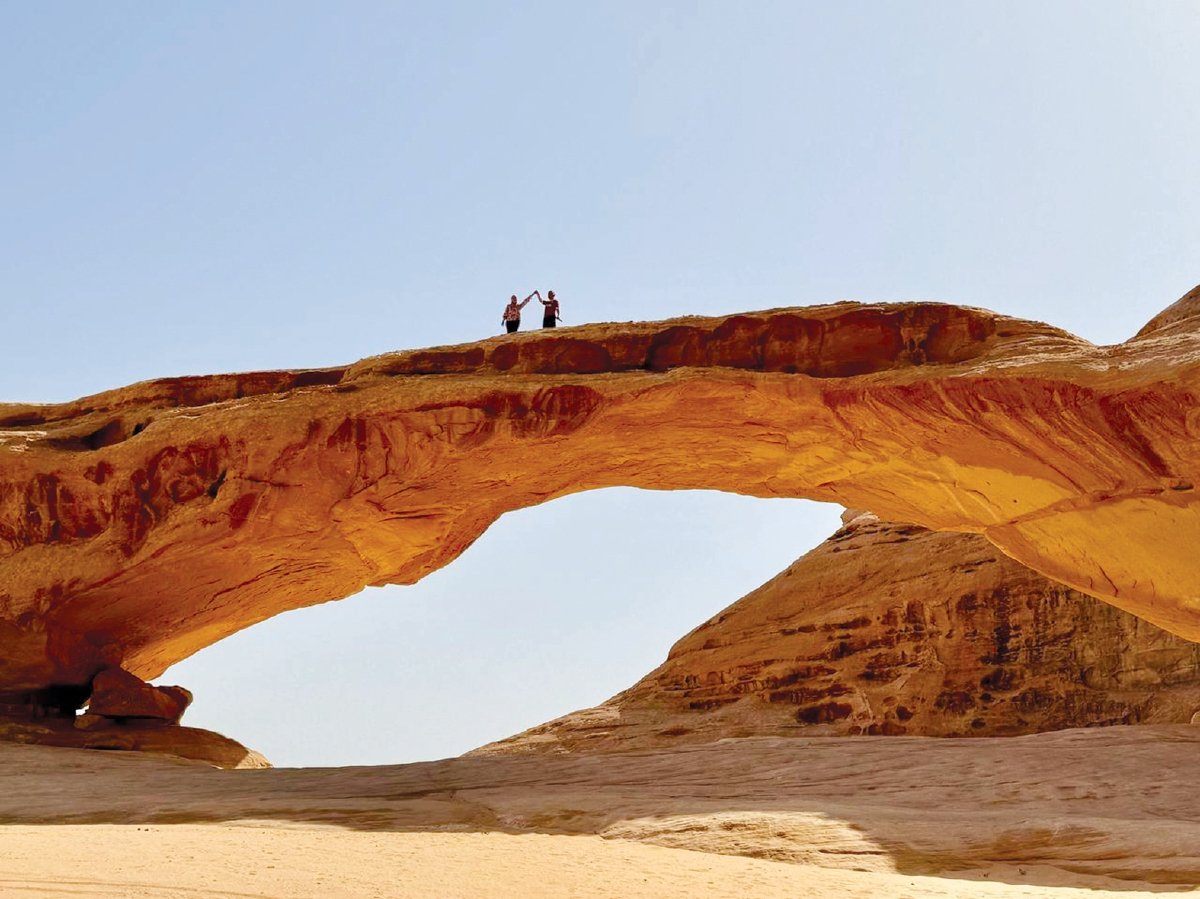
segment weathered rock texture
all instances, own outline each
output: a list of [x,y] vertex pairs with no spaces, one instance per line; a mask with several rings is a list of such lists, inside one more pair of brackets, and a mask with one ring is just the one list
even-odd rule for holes
[[[271,766],[264,757],[229,738],[207,730],[177,726],[193,695],[181,686],[154,687],[120,668],[104,668],[96,674],[88,686],[61,686],[24,693],[9,692],[0,703],[0,741],[89,749],[138,751],[200,761],[222,768],[259,768]],[[87,702],[87,712],[77,715],[77,707]]]
[[644,749],[737,736],[844,735],[1001,736],[1087,726],[1140,723],[1188,723],[1200,707],[1200,646],[1044,577],[1007,558],[981,536],[932,532],[915,526],[885,523],[869,513],[846,513],[846,526],[775,578],[689,633],[672,648],[666,662],[630,688],[598,707],[576,712],[476,751],[480,754]]
[[136,719],[145,719],[177,725],[192,699],[190,691],[178,686],[156,687],[145,683],[135,676],[120,669],[107,668],[99,672],[92,681],[92,690],[88,703],[88,713],[115,720]]
[[1200,637],[1200,571],[1193,562],[1200,531],[1195,481],[1200,477],[1200,340],[1189,300],[1124,346],[1098,347],[1056,329],[979,310],[932,304],[848,304],[646,324],[599,325],[499,337],[460,347],[394,354],[340,369],[172,379],[143,383],[59,406],[0,406],[0,692],[38,691],[53,705],[105,667],[121,667],[146,679],[218,639],[285,610],[346,596],[369,584],[410,583],[448,563],[502,513],[572,492],[618,484],[660,489],[713,488],[763,496],[802,496],[857,507],[936,529],[976,532],[1040,572],[1191,638]]
[[84,714],[72,721],[64,718],[46,718],[35,720],[20,720],[0,718],[0,742],[31,744],[80,749],[134,751],[199,761],[220,769],[271,768],[270,763],[260,754],[223,735],[203,729],[180,726],[169,726],[143,720],[120,723],[96,715]]

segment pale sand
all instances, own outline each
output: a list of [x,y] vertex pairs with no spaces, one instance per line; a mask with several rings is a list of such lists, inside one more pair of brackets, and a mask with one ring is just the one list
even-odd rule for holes
[[0,745],[0,895],[119,897],[435,897],[642,896],[1061,897],[1133,896],[1200,886],[1200,789],[1193,775],[1200,760],[1200,729],[1181,726],[1073,731],[1009,739],[941,740],[920,738],[750,739],[661,751],[603,756],[465,758],[413,765],[364,768],[228,771],[128,754]]
[[[473,897],[504,899],[533,896],[576,897],[712,897],[832,896],[859,897],[1046,897],[1048,888],[839,870],[660,847],[601,837],[459,833],[365,833],[309,827],[215,825],[117,826],[109,824],[3,828],[0,896],[84,896],[99,899],[195,899],[199,897],[382,897]],[[1049,891],[1062,899],[1096,898],[1096,891],[1070,888]],[[1153,895],[1122,891],[1121,896]]]

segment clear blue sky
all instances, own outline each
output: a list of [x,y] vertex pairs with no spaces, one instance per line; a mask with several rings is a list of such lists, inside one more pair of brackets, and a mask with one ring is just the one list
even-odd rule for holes
[[[0,330],[6,336],[0,398],[57,401],[156,376],[342,363],[389,350],[471,340],[494,333],[507,295],[555,288],[566,323],[658,318],[850,299],[941,299],[1049,321],[1098,342],[1118,342],[1199,280],[1200,8],[1191,3],[428,3],[0,3]],[[659,662],[673,639],[777,570],[831,529],[834,510],[732,497],[608,492],[564,500],[502,519],[458,564],[414,588],[393,588],[267,622],[167,673],[199,693],[188,722],[224,730],[287,764],[378,762],[450,754],[604,697]],[[536,545],[547,527],[558,537],[560,573],[542,570]]]

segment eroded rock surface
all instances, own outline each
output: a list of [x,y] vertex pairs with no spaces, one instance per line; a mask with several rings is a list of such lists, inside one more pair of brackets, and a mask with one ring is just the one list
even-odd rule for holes
[[0,742],[41,745],[77,749],[131,751],[179,758],[200,762],[222,769],[270,768],[270,762],[259,753],[223,735],[208,730],[145,720],[131,720],[120,723],[97,715],[85,714],[74,719],[48,718],[33,720],[0,719]]
[[57,406],[0,406],[0,703],[20,694],[66,705],[104,667],[121,667],[145,679],[223,637],[282,611],[346,596],[369,584],[411,583],[451,561],[502,513],[577,491],[620,484],[661,489],[714,488],[762,496],[801,496],[863,508],[935,529],[977,532],[1023,563],[1185,636],[1200,638],[1200,570],[1193,564],[1200,528],[1194,484],[1200,476],[1200,342],[1186,303],[1124,346],[1098,347],[1053,328],[972,309],[931,304],[837,305],[645,324],[607,324],[503,336],[463,346],[394,354],[337,369],[173,379],[144,383]]
[[156,687],[121,669],[107,668],[98,673],[93,680],[88,705],[89,714],[117,720],[132,719],[147,719],[177,725],[192,700],[192,694],[184,688],[177,686]]
[[844,527],[775,578],[690,632],[671,649],[668,660],[638,683],[599,707],[576,712],[475,752],[490,753],[638,750],[738,736],[837,735],[1003,736],[1089,726],[1142,723],[1187,724],[1200,708],[1200,646],[1040,575],[1011,560],[978,535],[932,532],[915,526],[881,522],[871,513],[846,513]]

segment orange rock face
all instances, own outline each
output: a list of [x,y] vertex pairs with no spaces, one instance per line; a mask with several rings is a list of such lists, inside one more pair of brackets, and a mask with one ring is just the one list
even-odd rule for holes
[[1124,346],[1098,347],[1050,327],[971,309],[929,304],[828,306],[646,324],[598,325],[496,337],[476,344],[378,357],[345,368],[152,381],[58,406],[0,406],[0,700],[69,704],[62,687],[85,688],[101,667],[121,667],[147,680],[201,648],[279,612],[350,595],[368,584],[410,583],[451,561],[503,512],[597,487],[714,488],[762,496],[799,496],[841,503],[936,529],[975,532],[1032,568],[1190,638],[1200,638],[1200,576],[1193,562],[1200,529],[1194,484],[1200,476],[1200,341],[1188,301]]
[[772,580],[692,631],[673,647],[666,662],[630,688],[599,707],[574,713],[476,751],[490,753],[650,749],[683,742],[706,742],[728,736],[839,735],[1002,736],[1086,726],[1139,723],[1188,723],[1200,707],[1200,645],[1172,635],[1131,615],[1043,577],[1001,554],[981,536],[932,532],[915,526],[886,523],[867,513],[848,514],[848,525]]

